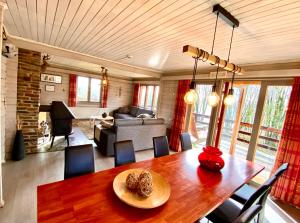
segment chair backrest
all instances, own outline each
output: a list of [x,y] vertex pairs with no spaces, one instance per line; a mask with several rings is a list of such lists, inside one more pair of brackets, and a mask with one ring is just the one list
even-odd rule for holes
[[285,163],[283,164],[275,171],[273,175],[277,177],[278,179],[288,168],[288,163]]
[[181,143],[181,147],[182,151],[186,151],[187,150],[192,149],[192,145],[191,140],[189,133],[185,132],[183,133],[181,133],[180,138]]
[[64,177],[65,179],[69,178],[86,174],[95,172],[94,161],[93,145],[91,144],[85,144],[87,145],[82,145],[66,147],[65,150],[65,162]]
[[124,141],[115,142],[114,145],[114,153],[115,167],[130,163],[132,163],[136,161],[135,156],[135,154],[132,140],[126,140]]
[[240,213],[242,214],[245,211],[253,205],[255,204],[259,204],[263,206],[264,207],[267,197],[270,191],[272,186],[275,182],[277,179],[277,177],[276,176],[272,176],[262,185],[254,192],[246,202],[243,207]]
[[233,223],[247,223],[252,221],[256,215],[258,215],[261,211],[263,207],[261,206],[263,205],[256,205],[252,206],[246,210],[239,216],[238,217]]
[[169,146],[167,136],[160,136],[158,137],[153,137],[154,156],[155,158],[167,155],[169,155]]

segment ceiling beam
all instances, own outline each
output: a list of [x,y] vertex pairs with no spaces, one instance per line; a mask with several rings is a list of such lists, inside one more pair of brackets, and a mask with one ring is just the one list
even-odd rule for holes
[[7,35],[7,39],[13,43],[16,47],[21,48],[42,52],[52,55],[57,56],[74,59],[75,60],[83,61],[95,64],[99,64],[99,71],[101,66],[108,68],[111,72],[116,73],[120,73],[125,72],[128,74],[132,73],[135,77],[137,74],[145,77],[160,78],[162,73],[159,71],[125,64],[106,59],[93,56],[77,52],[54,46],[43,43],[38,42],[20,37],[11,35],[5,30]]

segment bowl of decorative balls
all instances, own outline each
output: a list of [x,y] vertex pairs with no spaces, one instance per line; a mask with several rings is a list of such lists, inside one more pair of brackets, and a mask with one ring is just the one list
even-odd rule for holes
[[167,202],[170,196],[171,190],[169,183],[159,174],[151,170],[137,169],[129,169],[118,174],[114,179],[113,184],[113,188],[115,193],[118,198],[127,204],[136,208],[149,209],[161,206],[162,205]]

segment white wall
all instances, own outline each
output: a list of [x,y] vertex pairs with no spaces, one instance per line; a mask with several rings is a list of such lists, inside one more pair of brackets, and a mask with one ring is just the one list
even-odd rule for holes
[[16,57],[6,59],[6,69],[5,90],[5,97],[4,95],[5,101],[5,160],[10,159],[11,157],[11,152],[15,135],[16,129],[16,115],[17,93],[17,86],[16,88],[17,80],[18,59],[17,55]]
[[[108,97],[107,108],[92,107],[80,106],[70,108],[75,115],[79,119],[87,119],[93,115],[100,115],[104,112],[108,113],[113,110],[119,107],[130,105],[132,100],[133,85],[131,80],[125,80],[112,77],[108,77]],[[46,105],[51,104],[51,102],[55,100],[59,101],[63,101],[68,105],[69,89],[69,74],[75,74],[80,76],[84,76],[97,78],[101,78],[100,75],[91,74],[54,68],[49,67],[45,73],[60,75],[62,76],[62,84],[54,84],[45,82],[41,82],[41,98],[40,105]],[[45,85],[55,85],[55,92],[45,92]]]

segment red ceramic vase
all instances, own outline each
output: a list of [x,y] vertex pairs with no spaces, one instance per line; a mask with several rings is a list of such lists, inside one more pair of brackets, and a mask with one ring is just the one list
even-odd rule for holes
[[217,171],[221,170],[224,166],[225,165],[224,161],[221,156],[222,155],[222,151],[219,150],[219,148],[211,146],[208,146],[203,148],[203,152],[199,154],[198,158],[199,162],[203,168],[213,171]]

